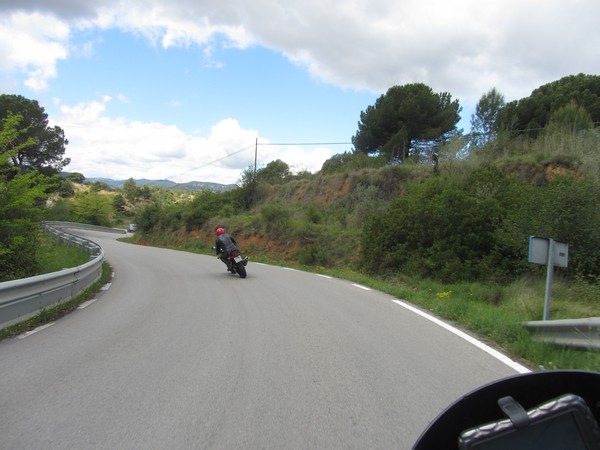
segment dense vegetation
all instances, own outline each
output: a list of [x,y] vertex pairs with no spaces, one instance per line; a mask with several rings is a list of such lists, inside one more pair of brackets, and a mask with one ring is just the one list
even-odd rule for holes
[[45,201],[50,192],[59,188],[62,182],[57,175],[64,164],[68,164],[68,160],[62,159],[67,142],[60,127],[48,127],[48,120],[43,108],[35,101],[18,96],[1,95],[0,101],[0,281],[34,275],[40,270],[39,250],[39,222],[43,216]]

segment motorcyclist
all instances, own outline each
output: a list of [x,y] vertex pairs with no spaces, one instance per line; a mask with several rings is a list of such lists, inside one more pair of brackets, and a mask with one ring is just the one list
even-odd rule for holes
[[224,228],[220,227],[216,229],[215,251],[220,260],[228,267],[227,271],[232,271],[227,258],[233,250],[238,250],[237,244],[235,240],[230,234],[226,233]]

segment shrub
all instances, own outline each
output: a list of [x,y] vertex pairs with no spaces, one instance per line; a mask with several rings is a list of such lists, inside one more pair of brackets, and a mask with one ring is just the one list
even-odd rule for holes
[[489,254],[493,244],[494,218],[498,216],[498,203],[488,199],[475,199],[443,177],[434,177],[419,185],[413,185],[406,195],[397,198],[385,213],[375,216],[365,225],[362,243],[361,262],[363,267],[368,270],[398,271],[407,270],[413,274],[441,280],[457,280],[472,279],[482,275],[485,268],[483,263]]
[[288,230],[288,227],[292,214],[290,210],[277,201],[263,206],[260,210],[260,215],[262,227],[263,227],[267,234],[280,238],[285,235]]

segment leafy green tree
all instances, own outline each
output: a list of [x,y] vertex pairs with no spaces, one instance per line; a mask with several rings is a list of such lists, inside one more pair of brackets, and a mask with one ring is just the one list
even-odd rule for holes
[[[40,232],[39,225],[43,203],[46,199],[47,180],[35,171],[21,174],[4,171],[0,172],[0,281],[4,281],[36,275],[39,265],[38,259],[39,237]],[[21,135],[20,116],[12,115],[2,120],[2,127],[0,131],[0,158],[0,166],[5,168],[17,149],[11,145],[17,137]]]
[[21,116],[21,123],[17,135],[12,139],[5,143],[1,151],[10,154],[8,163],[20,172],[26,169],[37,169],[44,173],[57,173],[70,162],[68,158],[63,158],[68,141],[65,137],[62,129],[57,126],[52,127],[48,126],[48,118],[44,108],[40,106],[36,100],[31,100],[22,96],[2,94],[0,98],[0,119],[4,125],[4,120],[13,115]]
[[268,163],[265,167],[260,168],[255,171],[253,166],[247,167],[242,173],[240,178],[237,182],[239,188],[236,193],[238,198],[237,201],[242,208],[249,209],[258,203],[265,196],[265,184],[280,184],[289,179],[292,175],[288,164],[281,160],[277,159]]
[[152,192],[151,188],[147,185],[143,185],[145,186],[140,186],[138,189],[138,195],[140,199],[149,200],[152,198]]
[[579,74],[565,77],[535,89],[530,96],[507,104],[498,116],[497,129],[510,129],[517,133],[527,133],[533,136],[537,136],[540,130],[547,125],[553,113],[559,109],[573,102],[585,109],[589,114],[593,123],[600,123],[600,75],[591,75]]
[[39,269],[38,253],[40,234],[40,222],[43,202],[46,198],[44,178],[34,171],[24,174],[20,174],[8,179],[0,179],[0,281],[22,278],[35,275]]
[[130,178],[123,183],[122,190],[125,197],[129,202],[134,203],[139,195],[138,188],[134,179]]
[[61,197],[66,198],[75,196],[75,191],[72,183],[65,179],[57,175],[53,179],[55,182],[55,186],[52,190],[53,192],[57,192]]
[[471,117],[471,134],[470,138],[471,144],[476,147],[481,147],[494,140],[495,136],[495,127],[498,116],[500,112],[505,106],[505,100],[503,95],[496,90],[496,88],[493,88],[482,96],[476,106],[476,111]]
[[375,105],[367,107],[366,111],[361,112],[357,133],[351,138],[356,152],[386,155],[388,161],[403,161],[411,156],[420,159],[426,151],[430,151],[430,157],[435,163],[436,153],[430,150],[437,148],[453,134],[460,119],[460,107],[457,100],[453,101],[449,93],[434,93],[431,88],[423,84],[419,83],[393,87],[377,99]]
[[160,223],[161,207],[158,203],[153,203],[143,207],[136,215],[135,219],[138,227],[138,231],[143,235],[147,235],[158,229],[158,224]]
[[85,177],[83,174],[76,172],[71,172],[66,174],[64,178],[69,181],[73,183],[82,184],[85,182]]
[[103,226],[110,226],[110,216],[113,210],[112,211],[111,201],[109,197],[90,191],[81,193],[75,197],[74,208],[74,213],[77,221],[84,223]]
[[104,190],[105,191],[111,191],[112,189],[109,185],[103,182],[97,181],[95,181],[90,183],[86,183],[90,188],[91,192],[97,193]]
[[117,194],[113,199],[112,205],[115,211],[119,212],[120,213],[125,213],[126,209],[125,210],[126,205],[126,201],[123,195],[119,194]]
[[32,137],[22,139],[25,132],[22,125],[23,119],[22,115],[16,114],[8,113],[6,118],[0,119],[1,124],[0,129],[0,172],[4,177],[9,177],[19,173],[20,169],[11,164],[22,149],[35,143]]
[[553,112],[545,131],[552,132],[560,132],[575,133],[584,130],[592,129],[594,125],[591,116],[583,107],[579,106],[573,101]]
[[23,136],[22,117],[17,114],[10,114],[1,120],[0,135],[0,281],[23,278],[37,274],[39,264],[38,259],[39,238],[40,232],[39,223],[44,202],[47,198],[47,192],[50,183],[47,177],[43,177],[36,171],[21,173],[10,166],[12,160],[20,149],[20,145],[28,145],[29,139],[23,140],[21,144],[15,143]]
[[264,167],[257,171],[257,181],[260,183],[279,184],[283,182],[291,176],[290,168],[288,164],[281,160],[277,159],[270,162]]
[[210,218],[220,214],[225,204],[223,195],[209,190],[205,190],[196,194],[190,204],[185,208],[184,219],[186,225],[186,229],[189,231],[196,229],[200,229],[206,222]]
[[238,200],[238,201],[242,208],[248,210],[258,202],[260,194],[259,187],[256,178],[256,174],[253,166],[248,166],[242,173],[239,180],[236,182],[239,188],[235,190]]

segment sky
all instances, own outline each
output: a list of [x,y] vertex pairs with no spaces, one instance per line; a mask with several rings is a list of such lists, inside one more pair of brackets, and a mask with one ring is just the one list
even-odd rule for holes
[[243,171],[257,164],[258,169],[279,158],[293,170],[315,172],[333,155],[352,150],[351,139],[357,130],[361,114],[392,86],[423,82],[437,92],[449,92],[462,106],[460,127],[469,132],[471,116],[480,97],[494,87],[509,101],[525,98],[541,85],[578,73],[600,74],[600,1],[592,0],[252,0],[0,0],[0,92],[37,100],[47,113],[50,125],[62,127],[69,142],[64,155],[72,160],[65,170],[82,173],[86,178],[139,179],[168,179],[176,182],[201,181],[229,184],[238,182]]

